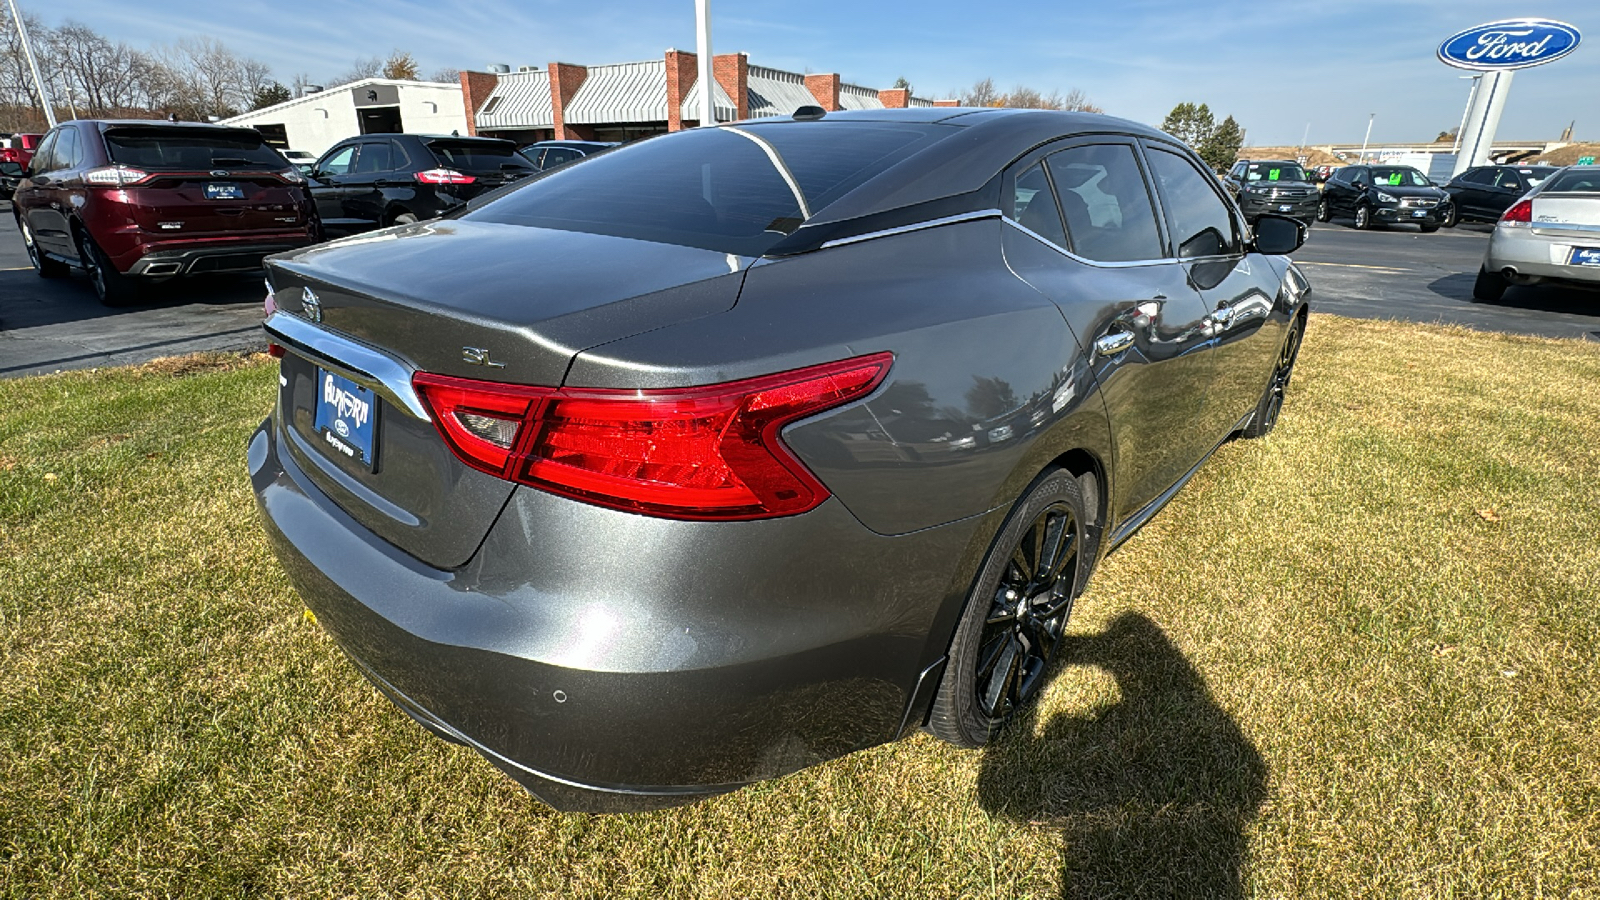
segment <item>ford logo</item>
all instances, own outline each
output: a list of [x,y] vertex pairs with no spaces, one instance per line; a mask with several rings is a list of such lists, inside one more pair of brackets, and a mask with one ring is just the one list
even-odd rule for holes
[[1438,50],[1438,59],[1454,67],[1484,71],[1521,69],[1550,62],[1570,54],[1579,44],[1581,36],[1576,28],[1566,23],[1541,19],[1514,19],[1485,24],[1455,34],[1442,43]]

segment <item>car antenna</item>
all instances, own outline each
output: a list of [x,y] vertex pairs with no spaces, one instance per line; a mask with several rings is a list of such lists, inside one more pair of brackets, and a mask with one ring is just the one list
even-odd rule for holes
[[813,121],[823,119],[826,114],[826,110],[819,106],[813,105],[802,105],[796,109],[792,115],[792,118],[797,121]]

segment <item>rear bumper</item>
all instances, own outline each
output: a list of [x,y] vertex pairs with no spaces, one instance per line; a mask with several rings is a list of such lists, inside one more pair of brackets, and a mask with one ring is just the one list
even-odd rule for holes
[[1501,272],[1508,268],[1514,269],[1519,281],[1532,280],[1555,280],[1588,286],[1600,285],[1600,267],[1573,266],[1567,263],[1573,246],[1600,247],[1600,232],[1553,235],[1538,234],[1530,227],[1500,225],[1493,230],[1483,266],[1490,271]]
[[473,558],[459,570],[434,570],[371,534],[321,494],[277,446],[275,417],[253,434],[248,454],[252,483],[270,543],[306,604],[371,681],[430,731],[474,748],[546,803],[559,809],[610,812],[672,806],[780,775],[900,736],[921,724],[974,563],[968,546],[995,517],[980,517],[900,537],[881,537],[861,526],[836,499],[803,516],[755,522],[701,523],[667,521],[594,507],[519,487]]
[[[262,268],[264,258],[271,254],[298,249],[314,243],[309,237],[293,239],[279,239],[268,242],[254,241],[217,241],[198,246],[151,250],[140,255],[130,254],[122,259],[114,260],[124,274],[138,276],[165,276],[195,274],[213,272],[246,272]],[[124,260],[131,260],[124,269]]]

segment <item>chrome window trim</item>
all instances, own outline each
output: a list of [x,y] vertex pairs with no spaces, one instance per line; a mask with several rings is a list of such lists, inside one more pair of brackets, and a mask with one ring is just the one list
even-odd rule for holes
[[[1006,216],[1002,216],[1003,222],[1045,245],[1047,247],[1075,261],[1098,268],[1124,268],[1170,264],[1178,261],[1175,257],[1171,257],[1126,261],[1096,261],[1078,255],[1062,247]],[[1200,261],[1197,259],[1185,261]]]
[[389,354],[335,333],[284,311],[277,311],[263,323],[264,330],[276,341],[290,347],[303,356],[375,392],[419,420],[431,422],[431,416],[412,386],[411,377],[416,370]]
[[831,240],[823,243],[820,249],[826,249],[894,235],[922,230],[968,221],[999,217],[1003,217],[1002,211],[996,207],[938,218],[859,235]]

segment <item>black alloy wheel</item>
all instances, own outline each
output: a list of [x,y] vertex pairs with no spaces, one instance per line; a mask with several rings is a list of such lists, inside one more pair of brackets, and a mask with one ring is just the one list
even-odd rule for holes
[[67,265],[58,260],[47,257],[36,245],[33,234],[27,223],[18,216],[18,225],[23,237],[26,252],[37,275],[42,278],[50,278],[61,277],[67,273]]
[[1317,221],[1324,222],[1330,221],[1331,215],[1326,198],[1320,200],[1316,215]]
[[1459,223],[1459,206],[1452,204],[1442,224],[1443,227],[1453,228]]
[[1371,216],[1369,207],[1364,204],[1358,204],[1355,210],[1353,227],[1357,230],[1368,230],[1371,225]]
[[1296,316],[1292,322],[1276,362],[1266,390],[1259,402],[1255,414],[1242,433],[1247,438],[1262,438],[1273,430],[1280,415],[1304,333],[1305,321],[1304,316]]
[[111,261],[86,233],[80,232],[78,236],[79,256],[102,304],[108,307],[122,307],[134,303],[137,298],[137,284],[130,278],[117,271]]
[[1073,474],[1059,469],[1048,473],[1017,503],[984,562],[953,641],[949,660],[930,714],[928,730],[940,738],[962,747],[977,747],[986,744],[1015,713],[1036,697],[1043,685],[1060,642],[1075,599],[1086,582],[1093,561],[1088,554],[1087,514],[1083,489]]

